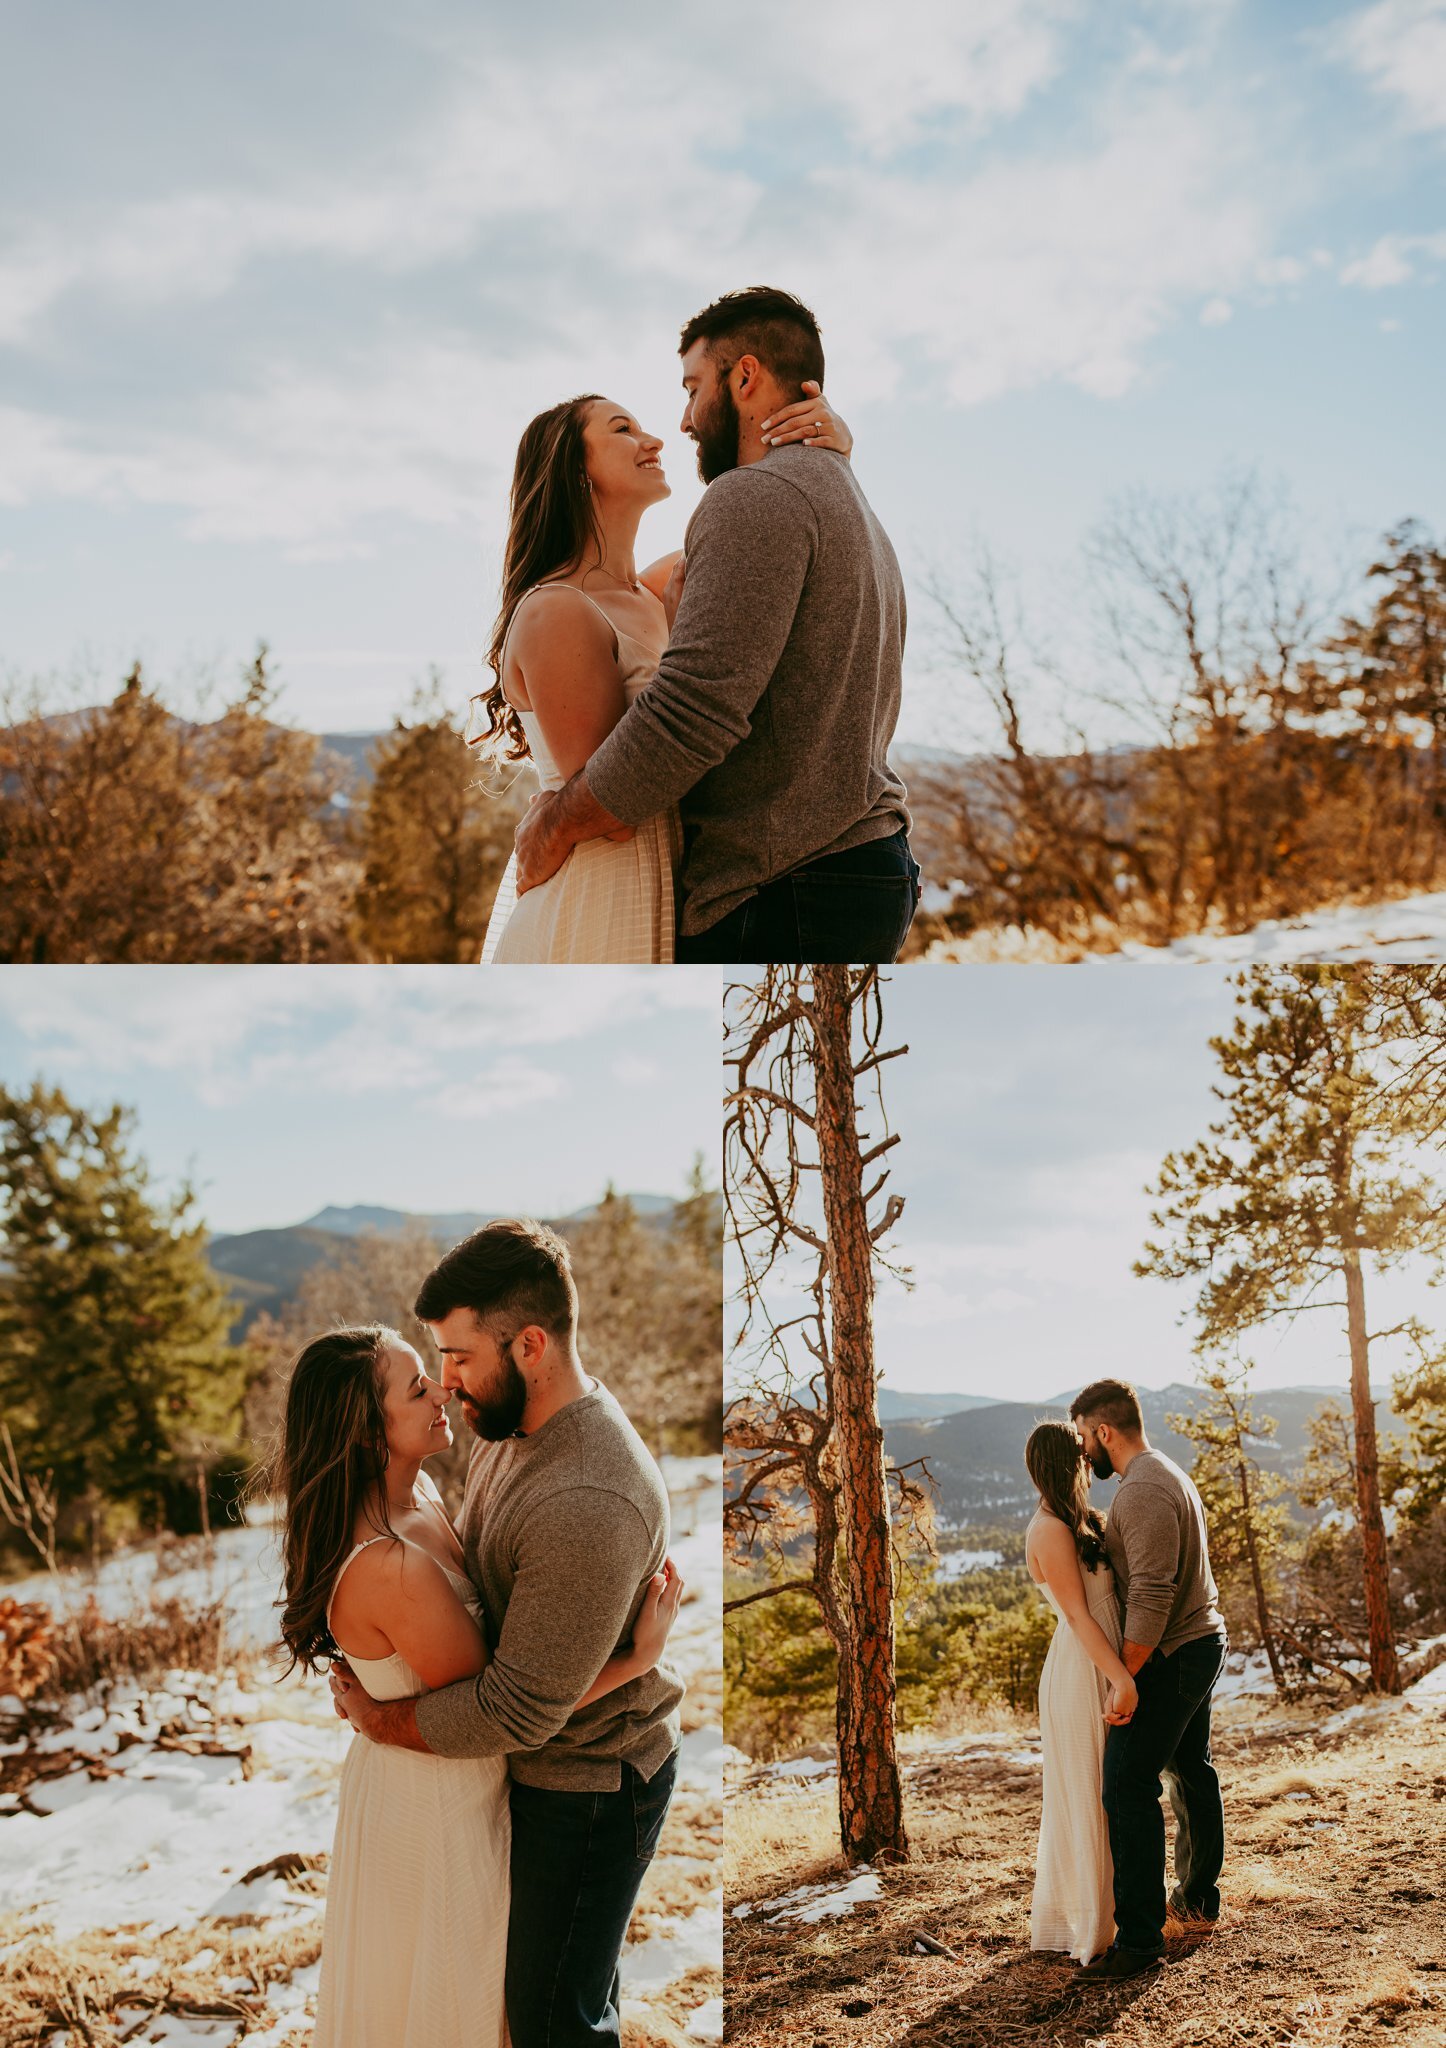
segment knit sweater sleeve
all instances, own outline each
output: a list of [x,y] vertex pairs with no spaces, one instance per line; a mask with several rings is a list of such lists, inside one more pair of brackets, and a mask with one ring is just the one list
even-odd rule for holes
[[634,825],[677,802],[749,734],[754,710],[788,642],[817,542],[817,519],[806,497],[790,482],[756,469],[732,472],[713,483],[689,525],[686,583],[671,637],[657,673],[591,757],[586,768],[589,789],[613,816]]
[[578,1484],[546,1497],[529,1513],[520,1536],[516,1575],[495,1653],[480,1675],[420,1696],[416,1707],[417,1727],[428,1747],[439,1755],[456,1758],[537,1750],[559,1731],[611,1656],[627,1640],[650,1568],[652,1541],[642,1516],[628,1499],[605,1488]]
[[1180,1525],[1177,1511],[1167,1492],[1156,1485],[1122,1485],[1111,1514],[1123,1542],[1128,1574],[1124,1635],[1128,1641],[1153,1649],[1163,1637],[1175,1601],[1181,1561]]

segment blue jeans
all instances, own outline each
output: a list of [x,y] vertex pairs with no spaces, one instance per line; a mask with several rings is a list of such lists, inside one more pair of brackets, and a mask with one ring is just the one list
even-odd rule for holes
[[676,959],[680,962],[757,963],[890,963],[901,951],[919,900],[921,877],[902,827],[896,834],[810,861],[769,883],[705,931],[676,938]]
[[620,1789],[603,1792],[571,1792],[511,1784],[511,1901],[506,1960],[506,2006],[512,2048],[576,2048],[619,2039],[619,1959],[637,1892],[655,1851],[672,1795],[678,1766],[676,1751],[649,1781],[625,1763]]
[[1168,1656],[1153,1654],[1137,1676],[1139,1706],[1128,1725],[1110,1728],[1105,1745],[1102,1790],[1114,1867],[1116,1946],[1144,1954],[1161,1954],[1166,1913],[1164,1819],[1160,1801],[1163,1777],[1177,1822],[1175,1909],[1216,1918],[1220,1907],[1218,1881],[1224,1858],[1224,1811],[1210,1746],[1211,1695],[1224,1664],[1226,1639],[1218,1634],[1185,1643]]

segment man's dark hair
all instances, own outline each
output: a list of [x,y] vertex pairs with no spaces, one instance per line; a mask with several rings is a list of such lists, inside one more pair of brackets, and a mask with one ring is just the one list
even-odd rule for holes
[[413,1310],[423,1323],[439,1323],[460,1306],[470,1308],[479,1326],[504,1339],[533,1324],[561,1341],[571,1338],[577,1323],[577,1298],[567,1246],[560,1236],[546,1225],[529,1218],[491,1222],[452,1248],[425,1279]]
[[1114,1379],[1101,1379],[1083,1388],[1071,1405],[1070,1414],[1073,1419],[1107,1423],[1112,1428],[1134,1434],[1143,1434],[1143,1416],[1137,1392],[1129,1383]]
[[685,354],[700,338],[708,343],[708,353],[723,380],[744,354],[754,355],[785,391],[802,396],[801,383],[811,379],[824,384],[824,357],[817,320],[809,308],[793,295],[775,288],[753,287],[725,294],[691,319],[682,330],[679,354]]

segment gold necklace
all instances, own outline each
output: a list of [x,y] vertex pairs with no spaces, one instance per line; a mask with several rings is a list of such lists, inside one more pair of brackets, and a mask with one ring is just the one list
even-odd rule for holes
[[[627,588],[640,595],[643,586],[637,578],[624,579],[609,571],[602,564],[598,564],[594,566],[596,573],[602,573],[621,587]],[[584,572],[584,581],[587,574],[594,573],[594,569]]]

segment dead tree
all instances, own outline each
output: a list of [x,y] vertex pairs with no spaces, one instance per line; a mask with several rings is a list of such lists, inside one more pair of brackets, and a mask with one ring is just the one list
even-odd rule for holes
[[[908,1048],[883,1049],[881,984],[877,969],[823,966],[769,969],[759,984],[734,988],[725,1130],[725,1187],[731,1230],[742,1268],[743,1345],[752,1358],[751,1378],[728,1410],[726,1433],[731,1475],[724,1524],[735,1557],[773,1560],[772,1583],[728,1604],[734,1607],[796,1589],[811,1594],[836,1652],[840,1831],[850,1861],[902,1860],[908,1852],[895,1740],[894,1575],[891,1478],[906,1519],[927,1513],[925,1488],[907,1469],[887,1466],[877,1406],[872,1310],[880,1245],[903,1211],[901,1196],[882,1197],[889,1170],[878,1165],[899,1139],[886,1131],[873,1143],[860,1126],[859,1092],[866,1087],[882,1117],[881,1066]],[[810,1362],[799,1376],[799,1350]]]

